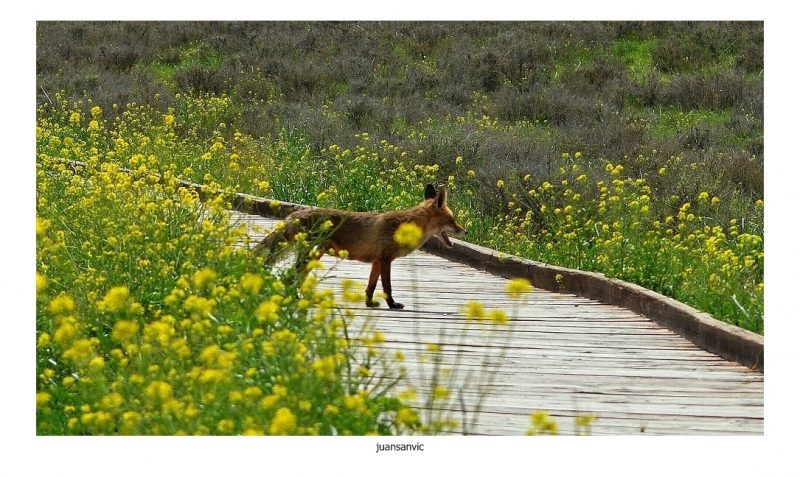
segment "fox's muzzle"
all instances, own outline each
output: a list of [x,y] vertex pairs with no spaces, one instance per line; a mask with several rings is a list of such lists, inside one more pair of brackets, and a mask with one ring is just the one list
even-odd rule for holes
[[[445,245],[449,248],[454,247],[450,239],[447,231],[441,231],[440,238]],[[462,229],[461,230],[453,232],[452,233],[454,237],[458,237],[460,238],[466,236],[466,230]]]

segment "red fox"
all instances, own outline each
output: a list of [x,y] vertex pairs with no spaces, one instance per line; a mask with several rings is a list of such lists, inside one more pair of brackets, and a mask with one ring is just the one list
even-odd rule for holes
[[[366,291],[366,305],[372,307],[379,305],[373,298],[379,274],[389,308],[401,309],[404,305],[393,300],[391,285],[391,262],[414,251],[434,235],[448,247],[453,247],[448,234],[458,237],[464,237],[467,231],[457,224],[453,214],[446,204],[446,189],[443,185],[437,192],[432,184],[427,184],[424,195],[425,200],[415,207],[402,211],[393,211],[381,213],[355,212],[332,209],[313,208],[295,211],[285,219],[283,227],[269,235],[251,250],[258,255],[276,251],[281,242],[292,240],[298,232],[306,232],[310,239],[321,239],[321,250],[332,250],[336,253],[346,249],[347,258],[372,264]],[[415,246],[400,245],[395,239],[395,233],[401,225],[407,223],[416,224],[422,231],[422,237]],[[326,221],[331,221],[327,231],[321,232]]]

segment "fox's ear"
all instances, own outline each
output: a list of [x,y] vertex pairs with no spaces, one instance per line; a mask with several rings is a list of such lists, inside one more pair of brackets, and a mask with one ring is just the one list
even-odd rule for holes
[[435,188],[432,184],[428,184],[425,189],[424,196],[425,200],[435,198],[437,194]]
[[439,190],[438,194],[436,197],[436,204],[437,208],[442,208],[445,206],[446,202],[446,197],[447,195],[445,186],[441,186]]

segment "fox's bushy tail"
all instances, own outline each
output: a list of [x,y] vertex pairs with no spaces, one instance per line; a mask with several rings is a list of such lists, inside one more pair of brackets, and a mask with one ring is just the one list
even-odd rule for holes
[[269,234],[257,244],[249,250],[254,254],[262,258],[264,265],[270,266],[274,266],[289,256],[294,254],[294,263],[293,267],[289,267],[281,272],[282,280],[285,283],[292,283],[296,282],[299,285],[308,273],[307,266],[310,259],[308,244],[304,242],[299,244],[293,242],[294,234],[295,231],[291,225],[287,227],[280,227]]
[[263,239],[250,250],[256,255],[264,258],[265,263],[273,263],[284,254],[280,252],[287,252],[288,247],[284,247],[282,248],[279,246],[281,242],[286,241],[285,232],[282,230],[277,230],[272,232]]

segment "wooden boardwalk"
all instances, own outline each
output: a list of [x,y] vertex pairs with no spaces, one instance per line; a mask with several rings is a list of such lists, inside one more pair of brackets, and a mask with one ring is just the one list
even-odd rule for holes
[[[407,378],[398,388],[413,387],[423,397],[435,376],[452,391],[449,400],[438,416],[458,421],[460,433],[464,417],[477,420],[467,428],[471,435],[522,435],[531,427],[530,414],[535,411],[545,411],[557,422],[560,434],[578,433],[574,417],[592,414],[591,435],[645,434],[682,435],[763,435],[764,399],[764,374],[705,351],[675,333],[632,311],[581,297],[535,289],[516,303],[503,292],[508,280],[420,251],[393,262],[392,277],[394,299],[405,304],[405,310],[389,310],[382,301],[379,310],[355,305],[356,320],[368,320],[386,336],[385,348],[393,355],[396,349],[404,353]],[[326,255],[321,288],[333,288],[339,295],[341,279],[350,278],[365,286],[370,266],[356,261],[342,261]],[[482,302],[487,309],[500,308],[510,317],[509,324],[493,331],[474,322],[467,323],[459,310],[470,300]],[[272,228],[278,221],[257,216],[235,214],[232,220]],[[252,231],[251,238],[256,242],[265,234]],[[430,343],[441,346],[438,352],[431,351]],[[480,412],[474,411],[482,396]]]

